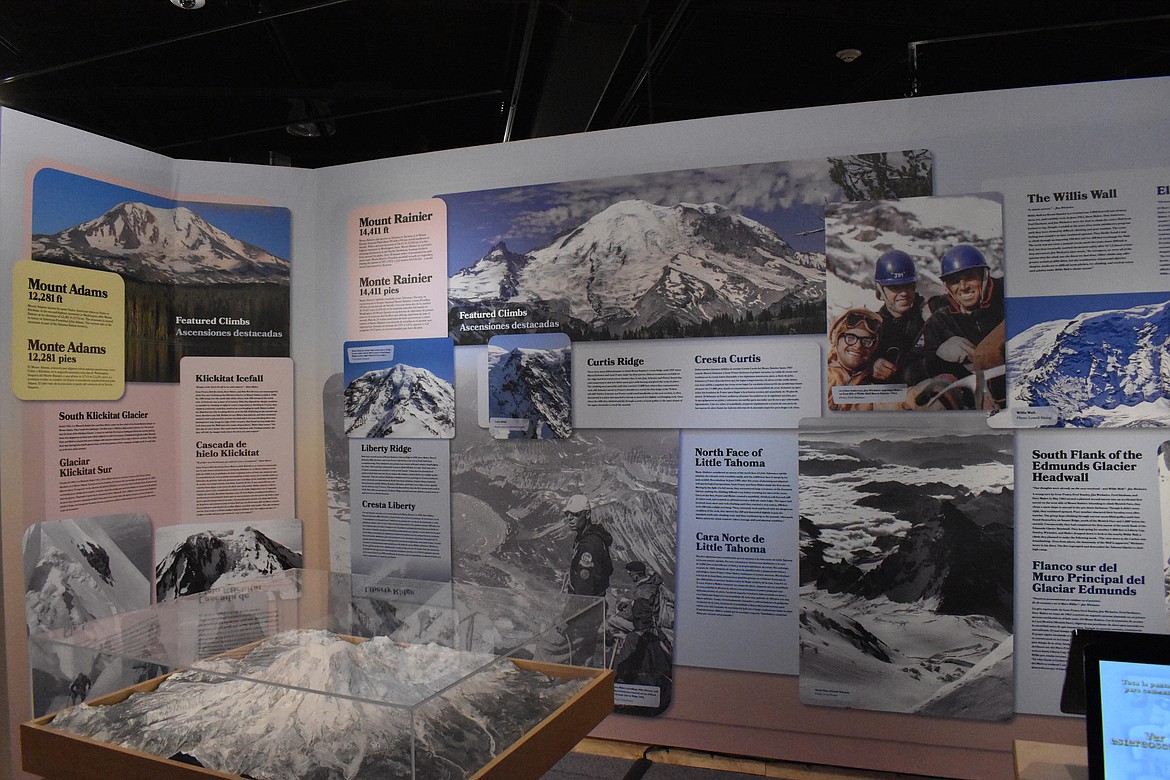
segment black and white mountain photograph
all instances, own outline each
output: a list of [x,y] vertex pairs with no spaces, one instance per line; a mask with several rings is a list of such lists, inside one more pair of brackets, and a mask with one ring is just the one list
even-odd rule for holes
[[[151,518],[140,513],[73,520],[44,521],[30,526],[24,534],[23,547],[26,621],[30,636],[57,629],[73,628],[91,620],[145,607],[151,603],[150,558]],[[31,642],[29,649],[35,714],[50,712],[90,696],[117,690],[137,680],[126,678],[132,672],[110,658],[54,643]]]
[[928,433],[895,429],[865,430],[828,429],[801,432],[799,472],[800,530],[800,694],[804,703],[980,720],[1007,720],[1013,713],[1013,556],[1014,552],[1013,439],[1010,433],[972,432]]
[[572,434],[572,405],[571,348],[568,336],[564,334],[530,334],[532,335],[494,337],[488,345],[488,393],[489,427],[495,438],[564,439]]
[[180,201],[46,167],[33,178],[31,260],[116,273],[124,280],[126,300],[126,381],[179,382],[179,360],[185,356],[288,357],[291,215],[285,208]]
[[374,342],[346,342],[344,405],[345,434],[353,438],[451,438],[455,435],[454,366],[453,348],[451,339],[440,338]]
[[485,343],[489,336],[538,330],[566,332],[575,341],[612,339],[817,333],[824,329],[825,276],[823,204],[845,198],[908,197],[932,192],[932,163],[929,151],[914,150],[801,161],[686,170],[444,195],[448,210],[448,280],[451,334],[458,344]]
[[[499,440],[477,424],[474,408],[482,347],[456,349],[457,400],[461,407],[451,448],[451,478],[453,579],[459,582],[528,592],[569,591],[570,568],[576,558],[578,532],[569,526],[568,513],[588,510],[596,559],[603,547],[612,567],[606,591],[610,614],[618,614],[622,600],[632,603],[638,585],[627,566],[637,561],[659,586],[660,603],[674,605],[676,558],[678,467],[678,432],[674,430],[577,430],[553,446],[521,439]],[[609,666],[617,663],[633,649],[639,637],[614,620],[599,635],[596,650]],[[669,659],[673,642],[673,619],[657,628],[663,641],[653,651]],[[569,662],[570,648],[542,647],[545,659]],[[640,709],[619,707],[620,712]]]
[[1170,426],[1170,294],[1160,293],[1028,297],[1009,300],[1008,381],[1010,406],[1047,407],[1055,412],[1057,426],[1126,428]]
[[249,579],[303,566],[302,528],[299,520],[250,522],[219,522],[205,525],[187,524],[158,528],[155,533],[155,582],[156,600],[160,602],[245,581]]

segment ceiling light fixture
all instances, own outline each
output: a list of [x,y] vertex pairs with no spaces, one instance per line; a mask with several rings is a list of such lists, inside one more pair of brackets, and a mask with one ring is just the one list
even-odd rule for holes
[[171,3],[177,7],[184,10],[195,10],[203,8],[205,6],[206,0],[170,0]]
[[847,48],[837,51],[835,56],[844,62],[851,63],[861,56],[862,52],[858,49],[854,48]]

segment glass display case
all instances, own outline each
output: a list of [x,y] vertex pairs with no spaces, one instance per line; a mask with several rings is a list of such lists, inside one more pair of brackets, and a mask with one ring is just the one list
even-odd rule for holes
[[538,778],[613,709],[613,673],[602,668],[604,600],[571,594],[508,590],[416,580],[375,579],[313,571],[295,570],[239,582],[30,638],[35,686],[46,686],[56,712],[21,725],[23,768],[44,777],[124,777],[383,778],[434,780],[453,778]]

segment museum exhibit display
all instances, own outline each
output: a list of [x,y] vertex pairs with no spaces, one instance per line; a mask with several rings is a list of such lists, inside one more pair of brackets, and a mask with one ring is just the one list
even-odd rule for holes
[[563,663],[604,625],[604,601],[572,594],[521,592],[444,583],[290,570],[231,584],[30,638],[30,651],[40,663],[37,684],[52,689],[63,708],[22,726],[24,768],[45,777],[71,776],[82,765],[95,777],[123,777],[132,772],[156,772],[175,777],[451,778],[538,777],[613,709],[613,674],[601,668]]

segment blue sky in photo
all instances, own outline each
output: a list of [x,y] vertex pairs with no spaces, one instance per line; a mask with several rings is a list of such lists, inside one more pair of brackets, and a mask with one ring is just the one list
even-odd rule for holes
[[569,346],[570,340],[567,334],[561,333],[545,333],[535,334],[502,335],[490,337],[489,345],[508,352],[517,347],[538,350],[552,350]]
[[163,208],[185,206],[216,227],[234,237],[259,247],[280,258],[291,260],[291,212],[283,207],[181,201],[51,168],[43,168],[34,175],[32,206],[32,234],[53,234],[98,217],[120,203],[130,201]]
[[1163,303],[1170,299],[1170,292],[1144,293],[1130,293],[1009,298],[1005,302],[1005,314],[1007,333],[1009,339],[1037,324],[1057,320],[1069,320],[1083,313],[1126,309],[1141,305]]
[[[403,364],[428,370],[436,376],[454,386],[455,380],[454,349],[452,338],[431,338],[429,339],[411,339],[345,342],[344,363],[344,381],[347,386],[355,379],[371,371],[380,370],[399,364]],[[377,345],[394,345],[394,355],[390,360],[352,363],[348,359],[350,347],[363,347]]]
[[512,252],[522,253],[543,246],[558,235],[575,228],[614,203],[636,198],[660,205],[716,202],[767,226],[798,251],[824,252],[823,203],[840,199],[840,190],[828,177],[828,160],[822,159],[789,163],[767,163],[676,171],[439,195],[448,210],[448,275],[474,264],[502,240]]

